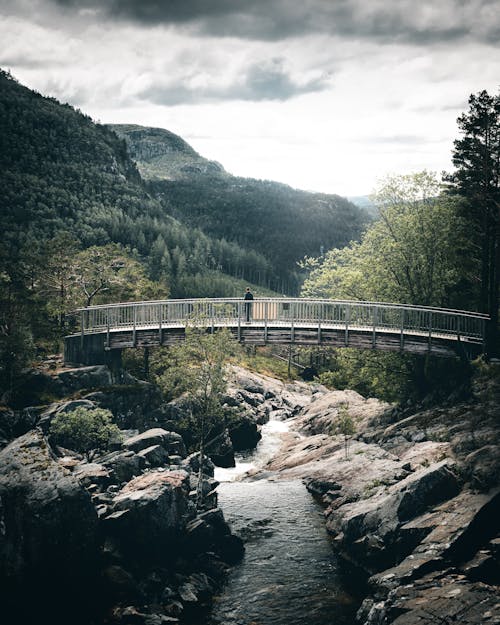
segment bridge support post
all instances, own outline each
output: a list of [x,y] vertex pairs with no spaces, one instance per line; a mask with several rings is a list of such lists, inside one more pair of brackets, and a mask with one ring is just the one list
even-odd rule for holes
[[268,302],[265,302],[264,307],[264,343],[267,343],[268,337]]
[[237,336],[239,343],[241,340],[241,320],[242,306],[240,301],[238,304],[238,321]]
[[82,350],[83,350],[85,335],[85,312],[83,309],[81,312],[81,322],[80,320],[81,326],[81,333],[80,346]]
[[376,306],[373,311],[373,325],[372,344],[372,348],[376,348],[376,335],[377,315],[378,309]]
[[349,343],[349,333],[350,313],[350,306],[346,304],[345,325],[345,347],[348,347]]
[[405,310],[404,307],[401,311],[401,315],[400,328],[401,331],[400,336],[400,350],[404,352],[404,332],[405,314]]
[[429,322],[428,339],[428,351],[431,352],[432,348],[432,313],[430,310],[429,315],[429,319],[428,324]]
[[137,344],[136,339],[136,335],[137,315],[137,310],[136,306],[134,306],[133,311],[133,335],[132,333],[133,340],[133,347],[136,347]]
[[163,342],[163,338],[162,319],[162,308],[160,303],[158,313],[159,334],[159,345],[162,346]]

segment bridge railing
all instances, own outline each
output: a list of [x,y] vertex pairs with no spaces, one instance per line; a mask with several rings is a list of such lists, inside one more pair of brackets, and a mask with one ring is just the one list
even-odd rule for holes
[[[484,340],[487,315],[471,312],[437,308],[357,301],[272,298],[258,298],[251,301],[251,320],[254,325],[303,325],[331,326],[378,331],[382,330],[420,335],[460,337],[479,342]],[[93,306],[79,310],[82,334],[100,332],[153,327],[158,328],[195,323],[235,326],[246,322],[246,303],[240,299],[231,298],[227,299],[217,298],[213,299],[194,299],[123,303]]]

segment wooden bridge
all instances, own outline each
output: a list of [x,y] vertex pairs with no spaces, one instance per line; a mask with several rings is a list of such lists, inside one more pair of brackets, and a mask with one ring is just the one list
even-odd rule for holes
[[240,343],[250,345],[285,344],[330,346],[335,348],[348,347],[433,354],[443,356],[472,356],[483,352],[487,315],[471,312],[427,307],[369,302],[306,299],[260,298],[253,300],[248,321],[246,303],[240,299],[192,299],[121,303],[88,307],[78,310],[80,329],[78,333],[65,337],[64,362],[86,364],[111,364],[121,360],[121,351],[126,348],[149,347],[167,345],[183,340],[186,326],[196,324],[212,332],[221,327],[229,328]]

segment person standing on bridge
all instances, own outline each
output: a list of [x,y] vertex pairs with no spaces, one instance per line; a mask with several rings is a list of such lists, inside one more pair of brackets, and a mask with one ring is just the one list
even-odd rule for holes
[[249,286],[248,288],[247,286],[246,291],[244,298],[245,302],[245,307],[246,321],[250,323],[252,304],[251,302],[254,298],[252,292],[251,293]]

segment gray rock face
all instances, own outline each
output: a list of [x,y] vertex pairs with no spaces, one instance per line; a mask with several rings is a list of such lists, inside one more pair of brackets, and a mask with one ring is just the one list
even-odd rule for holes
[[80,367],[61,371],[55,378],[55,382],[60,389],[61,394],[69,394],[72,392],[83,389],[93,389],[102,387],[111,386],[114,382],[111,372],[107,366],[103,365],[94,365],[96,366]]
[[154,445],[159,445],[164,448],[167,453],[174,455],[186,456],[186,451],[182,437],[178,434],[173,432],[169,432],[161,428],[153,428],[125,440],[123,444],[125,448],[133,451],[138,452]]
[[338,507],[335,500],[327,511],[327,530],[339,537],[337,542],[343,551],[352,555],[371,571],[382,570],[399,562],[402,558],[411,553],[426,533],[426,529],[412,532],[399,532],[402,523],[421,514],[432,506],[457,494],[459,490],[458,482],[450,470],[448,461],[444,461],[411,475],[388,488],[378,496],[373,496],[367,501],[361,500]]
[[122,429],[134,429],[145,430],[156,425],[156,421],[152,416],[154,412],[162,403],[162,396],[158,387],[147,382],[138,380],[129,376],[129,382],[118,385],[111,385],[86,394],[85,398],[91,400],[100,407],[110,410],[113,414],[117,425]]
[[30,588],[30,604],[42,613],[45,607],[52,609],[52,619],[56,621],[58,606],[75,601],[81,585],[92,588],[97,568],[96,557],[98,544],[97,515],[89,496],[77,479],[53,459],[47,444],[39,431],[32,431],[17,439],[0,452],[0,580],[6,603],[13,602],[19,620],[24,609],[30,610],[25,598],[26,589]]
[[112,472],[113,481],[120,484],[126,482],[139,475],[146,466],[146,461],[144,457],[130,450],[125,450],[112,452],[103,456],[98,459],[99,463]]
[[195,511],[188,498],[189,488],[189,475],[184,471],[151,471],[130,481],[118,492],[113,501],[111,514],[104,518],[106,533],[117,538],[124,553],[141,561],[145,559],[161,559],[165,557],[165,550],[172,550],[186,524],[194,516]]

